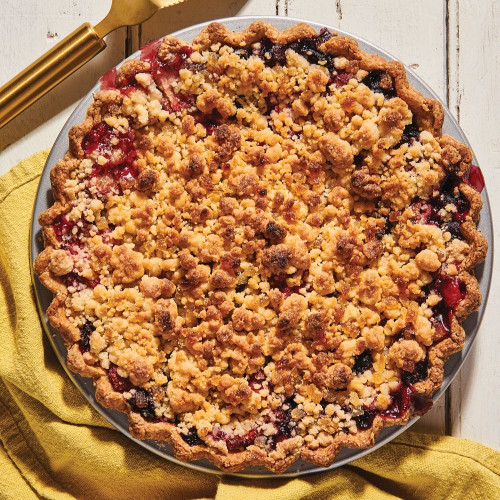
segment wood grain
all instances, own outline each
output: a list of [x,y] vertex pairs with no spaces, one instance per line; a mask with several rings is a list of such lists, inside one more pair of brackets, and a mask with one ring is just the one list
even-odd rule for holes
[[[498,83],[500,79],[500,4],[495,1],[482,2],[480,10],[476,1],[451,0],[449,4],[450,69],[449,74],[450,104],[473,148],[484,175],[489,193],[496,239],[500,237],[500,199],[497,194],[500,184],[500,164],[498,159],[500,154],[500,112]],[[481,327],[469,356],[451,387],[450,410],[450,425],[452,435],[470,438],[500,449],[500,401],[498,395],[500,337],[498,333],[498,305],[500,301],[499,275],[497,271],[493,276],[488,306]],[[494,258],[498,263],[500,256],[497,249]]]

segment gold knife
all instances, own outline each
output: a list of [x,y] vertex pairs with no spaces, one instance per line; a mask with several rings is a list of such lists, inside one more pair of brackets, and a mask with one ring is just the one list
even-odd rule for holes
[[112,0],[112,4],[109,12],[103,20],[93,27],[90,23],[85,23],[58,43],[28,67],[0,88],[0,128],[3,126],[95,56],[107,46],[103,38],[114,30],[122,26],[130,26],[144,22],[159,10],[182,2],[185,0]]

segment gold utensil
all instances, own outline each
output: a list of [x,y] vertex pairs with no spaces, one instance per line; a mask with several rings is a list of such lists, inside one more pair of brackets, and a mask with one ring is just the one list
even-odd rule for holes
[[84,24],[62,40],[28,67],[0,88],[0,128],[24,110],[104,49],[106,44],[103,38],[112,31],[122,26],[129,26],[141,23],[148,19],[160,9],[180,3],[185,0],[112,0],[112,4],[109,12],[105,18],[94,27],[89,23]]

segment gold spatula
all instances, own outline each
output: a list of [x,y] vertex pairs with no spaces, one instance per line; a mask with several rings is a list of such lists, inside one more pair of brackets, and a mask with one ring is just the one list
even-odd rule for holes
[[130,26],[144,22],[160,9],[183,2],[185,0],[112,0],[112,4],[108,15],[94,27],[89,23],[83,24],[28,67],[0,88],[0,129],[7,123],[83,65],[104,49],[106,44],[103,38],[112,31],[122,26]]

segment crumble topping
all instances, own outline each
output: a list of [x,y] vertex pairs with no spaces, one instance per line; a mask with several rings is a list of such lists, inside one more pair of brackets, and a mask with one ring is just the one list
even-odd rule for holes
[[317,37],[279,45],[263,39],[243,48],[224,43],[192,47],[170,36],[143,49],[141,59],[128,61],[105,77],[84,122],[70,132],[70,150],[75,158],[65,169],[66,210],[48,224],[54,246],[47,268],[65,285],[64,314],[80,336],[79,349],[86,364],[106,370],[114,391],[122,394],[130,410],[151,423],[170,422],[188,446],[207,446],[223,454],[257,448],[272,456],[279,451],[330,447],[338,434],[353,435],[371,426],[376,416],[394,420],[431,407],[430,393],[422,401],[415,386],[428,379],[429,349],[451,335],[455,313],[466,292],[459,272],[472,246],[459,227],[470,218],[471,204],[463,182],[478,186],[460,166],[468,161],[463,151],[420,126],[408,103],[397,94],[393,78],[386,71],[361,69],[358,61],[326,53],[331,34],[324,29]]

